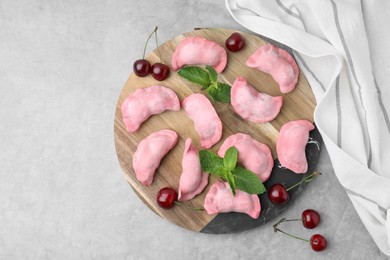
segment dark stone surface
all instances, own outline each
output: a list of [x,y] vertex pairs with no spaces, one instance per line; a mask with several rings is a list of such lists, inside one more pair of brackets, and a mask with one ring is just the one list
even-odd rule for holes
[[[289,191],[290,201],[281,206],[272,204],[269,200],[266,192],[259,196],[262,210],[258,219],[254,219],[246,214],[233,212],[227,213],[220,213],[207,225],[200,231],[203,233],[224,234],[244,231],[264,224],[274,219],[285,210],[288,208],[292,201],[298,198],[308,183],[303,183]],[[315,129],[310,132],[310,139],[306,147],[306,155],[308,163],[308,171],[304,174],[297,174],[285,168],[280,167],[279,159],[275,159],[273,170],[271,176],[264,184],[267,190],[275,183],[282,183],[285,187],[289,187],[297,183],[315,170],[320,154],[323,141],[321,136],[316,127]]]

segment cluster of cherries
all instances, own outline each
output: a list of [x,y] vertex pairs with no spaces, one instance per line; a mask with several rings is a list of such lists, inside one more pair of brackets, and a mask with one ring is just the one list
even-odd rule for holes
[[[170,74],[170,70],[167,65],[162,63],[161,55],[159,51],[159,47],[158,43],[157,34],[158,27],[156,26],[152,33],[149,36],[146,42],[144,47],[143,58],[135,61],[133,65],[133,70],[136,75],[140,77],[144,77],[150,74],[158,81],[162,81],[166,79]],[[233,52],[237,52],[241,50],[245,45],[245,41],[242,35],[236,32],[235,32],[226,40],[225,44],[226,48]],[[155,63],[152,66],[149,61],[145,59],[145,54],[148,43],[153,34],[155,35],[157,49],[159,56],[161,62]]]
[[[152,73],[151,74],[156,80],[161,81],[165,80],[169,75],[170,74],[170,70],[168,66],[167,65],[162,63],[161,56],[159,50],[157,37],[157,33],[158,27],[156,26],[152,33],[149,36],[146,42],[144,47],[143,58],[135,61],[133,65],[133,70],[136,75],[140,77],[144,77],[150,74],[148,73]],[[153,34],[155,35],[156,43],[159,56],[161,62],[155,63],[152,66],[149,61],[145,59],[145,54],[147,45],[149,41]]]
[[[280,232],[285,234],[291,237],[302,240],[309,243],[314,251],[323,251],[327,246],[327,240],[320,234],[314,234],[309,240],[294,236],[285,232],[278,228],[278,225],[284,222],[295,221],[301,221],[304,227],[311,229],[317,227],[320,222],[320,216],[318,212],[312,209],[307,209],[302,212],[302,215],[300,219],[283,219],[278,222],[273,226],[275,232]],[[299,182],[288,188],[286,188],[282,183],[276,183],[271,186],[268,190],[268,197],[271,202],[276,205],[283,205],[289,201],[289,195],[288,191],[296,187],[304,182],[309,182],[313,180],[317,176],[321,174],[320,172],[314,172],[304,178]]]
[[[323,251],[327,246],[327,241],[325,237],[320,234],[315,234],[311,236],[310,240],[304,239],[290,234],[278,228],[278,225],[284,222],[297,221],[301,221],[304,227],[308,229],[313,229],[319,225],[320,221],[320,216],[318,212],[312,209],[307,209],[302,212],[302,216],[298,219],[282,219],[273,226],[275,232],[280,232],[294,238],[302,240],[306,242],[310,243],[311,247],[314,251]],[[205,210],[202,208],[194,208],[182,203],[177,201],[178,195],[174,189],[167,187],[160,189],[156,198],[157,204],[161,207],[165,209],[170,209],[176,204],[177,204],[191,210]]]
[[[320,234],[315,234],[311,236],[310,240],[298,237],[290,234],[278,228],[278,224],[279,225],[284,222],[297,221],[301,221],[304,227],[309,229],[313,229],[319,225],[320,221],[320,216],[318,212],[312,209],[307,209],[302,212],[301,218],[295,219],[286,219],[284,218],[275,224],[273,226],[275,232],[280,232],[294,238],[310,243],[311,247],[314,251],[323,251],[327,246],[327,241],[325,237]],[[304,182],[309,182],[322,173],[314,172],[304,178],[299,182],[288,188],[285,188],[284,184],[279,183],[273,184],[268,191],[268,197],[271,202],[277,205],[283,205],[289,200],[289,196],[288,191],[294,188],[300,184]],[[176,204],[184,207],[188,209],[197,211],[205,209],[201,208],[195,208],[187,205],[178,201],[178,196],[177,191],[169,187],[166,187],[159,190],[156,198],[157,204],[161,207],[165,209],[170,209]]]
[[278,228],[278,225],[284,222],[295,221],[301,221],[304,227],[308,229],[313,229],[319,225],[320,221],[320,216],[318,212],[312,209],[307,209],[302,212],[302,214],[301,218],[297,219],[286,219],[284,218],[280,220],[280,221],[273,225],[274,231],[275,232],[280,232],[291,237],[310,243],[312,249],[317,252],[322,251],[327,247],[327,241],[325,237],[320,234],[315,234],[311,236],[310,240],[298,237],[290,234]]

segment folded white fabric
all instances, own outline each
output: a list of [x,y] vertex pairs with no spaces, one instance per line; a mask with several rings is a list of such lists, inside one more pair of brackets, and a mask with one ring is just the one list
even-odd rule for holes
[[327,148],[336,174],[340,182],[345,189],[364,224],[383,254],[390,258],[390,122],[389,118],[390,106],[390,34],[387,21],[390,14],[390,1],[382,0],[318,0],[314,1],[298,0],[271,0],[267,1],[249,0],[226,0],[227,7],[233,17],[242,25],[252,31],[291,47],[297,62],[309,81],[317,101],[315,113],[315,121],[322,135]]

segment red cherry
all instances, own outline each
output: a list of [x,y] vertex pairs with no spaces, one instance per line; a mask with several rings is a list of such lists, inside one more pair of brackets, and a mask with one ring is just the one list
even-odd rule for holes
[[138,59],[140,60],[136,60],[133,65],[133,70],[136,75],[140,77],[144,77],[148,75],[149,74],[151,70],[151,66],[150,62],[144,59]]
[[241,50],[244,46],[245,44],[245,40],[241,34],[236,32],[235,32],[225,41],[225,45],[227,48],[228,49],[233,52],[237,52]]
[[322,174],[319,172],[314,172],[309,175],[305,177],[300,181],[292,186],[287,188],[287,190],[282,184],[278,183],[272,185],[268,191],[268,196],[269,200],[275,204],[280,205],[284,204],[285,203],[289,200],[289,196],[288,191],[296,187],[302,183],[305,182],[312,181],[317,176]]
[[322,235],[318,234],[314,234],[310,239],[310,244],[313,250],[318,252],[319,251],[323,251],[327,246],[327,241]]
[[154,63],[151,68],[151,73],[153,77],[154,78],[159,81],[165,80],[169,75],[170,74],[170,70],[168,66],[164,64],[160,63]]
[[289,199],[289,195],[285,188],[282,184],[278,183],[277,183],[273,185],[272,185],[268,191],[268,197],[271,202],[277,205],[282,205],[286,203]]
[[178,196],[177,192],[173,189],[168,187],[165,187],[160,190],[157,195],[157,204],[161,207],[165,209],[169,209],[172,208]]
[[312,209],[307,209],[302,212],[302,222],[305,228],[312,229],[316,227],[317,227],[320,222],[320,216],[318,212]]

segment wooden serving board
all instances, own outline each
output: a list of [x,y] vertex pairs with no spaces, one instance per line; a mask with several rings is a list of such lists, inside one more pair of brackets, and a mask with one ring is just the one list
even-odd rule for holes
[[[151,117],[134,133],[127,133],[122,120],[121,106],[124,99],[137,89],[157,85],[161,85],[173,89],[181,100],[190,94],[201,92],[199,86],[191,83],[181,77],[171,69],[170,77],[161,82],[154,79],[151,75],[141,78],[132,73],[123,88],[119,97],[116,108],[114,126],[115,142],[118,159],[128,182],[142,201],[158,215],[184,228],[198,232],[203,230],[213,219],[216,215],[208,215],[206,211],[193,211],[177,206],[169,210],[161,209],[156,202],[156,194],[162,187],[171,187],[178,190],[179,180],[182,170],[181,164],[185,138],[192,138],[196,146],[201,150],[199,136],[195,130],[193,122],[189,119],[184,110],[178,112],[168,111]],[[250,85],[254,86],[259,91],[274,96],[283,96],[283,104],[280,114],[270,123],[260,124],[247,121],[235,114],[230,104],[224,103],[212,103],[223,123],[223,134],[221,139],[212,149],[216,153],[224,140],[232,134],[240,132],[248,134],[270,147],[274,159],[276,158],[275,143],[281,126],[288,121],[299,119],[306,119],[313,122],[313,113],[316,103],[310,87],[304,75],[300,72],[298,84],[293,92],[286,94],[282,94],[277,83],[269,75],[247,67],[244,62],[258,48],[267,42],[251,34],[240,32],[246,40],[245,46],[240,52],[234,53],[227,51],[228,57],[227,67],[219,76],[219,80],[232,85],[235,79],[239,76],[245,77]],[[178,144],[168,153],[162,161],[155,175],[153,183],[147,187],[143,186],[135,177],[132,165],[132,157],[140,141],[151,133],[163,129],[171,129],[177,132],[179,136]],[[162,62],[166,64],[171,68],[171,56],[179,42],[189,36],[200,36],[218,43],[224,47],[225,40],[235,31],[224,29],[200,29],[180,35],[158,46],[162,57]],[[206,195],[212,183],[216,181],[218,177],[210,176],[209,185],[202,193],[186,203],[194,207],[202,207]],[[156,49],[145,58],[152,63],[160,62]],[[226,231],[205,231],[213,233],[229,233],[229,228],[224,227]],[[302,178],[302,174],[293,178]],[[232,213],[241,216],[246,214]],[[263,207],[263,211],[267,210]],[[241,217],[239,221],[243,221]]]

